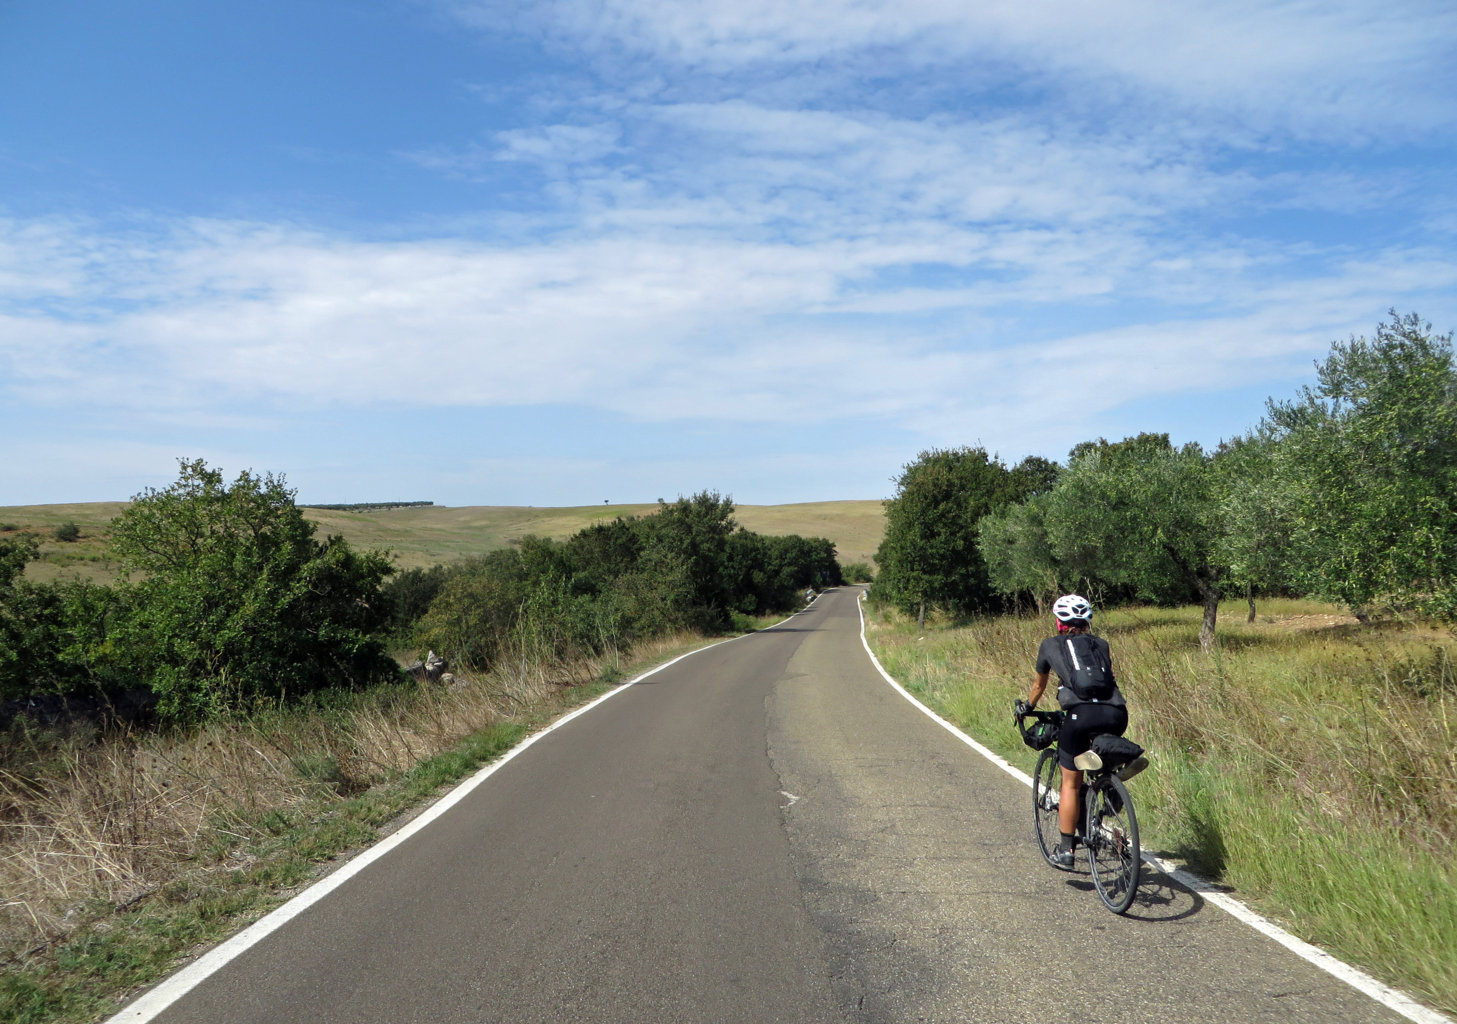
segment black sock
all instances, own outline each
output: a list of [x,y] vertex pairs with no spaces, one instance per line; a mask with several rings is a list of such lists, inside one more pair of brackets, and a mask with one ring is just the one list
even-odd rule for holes
[[1074,848],[1076,840],[1076,834],[1064,833],[1060,833],[1061,839],[1061,849],[1071,850]]

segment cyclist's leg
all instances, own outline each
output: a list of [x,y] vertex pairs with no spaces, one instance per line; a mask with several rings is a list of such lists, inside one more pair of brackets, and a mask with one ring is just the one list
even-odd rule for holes
[[1082,771],[1064,766],[1062,773],[1059,812],[1059,829],[1064,836],[1073,835],[1078,831],[1079,823],[1080,792],[1082,780]]

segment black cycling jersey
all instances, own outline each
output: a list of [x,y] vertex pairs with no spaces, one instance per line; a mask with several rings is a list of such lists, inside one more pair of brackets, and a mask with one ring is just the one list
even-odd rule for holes
[[[1036,664],[1037,674],[1055,672],[1059,679],[1058,702],[1065,710],[1087,703],[1108,705],[1121,708],[1127,706],[1120,690],[1115,685],[1112,695],[1102,700],[1082,701],[1064,682],[1071,677],[1071,666],[1068,659],[1067,647],[1064,642],[1066,634],[1043,639],[1039,648]],[[1101,648],[1105,656],[1110,654],[1108,644],[1104,638],[1093,636],[1092,640]]]

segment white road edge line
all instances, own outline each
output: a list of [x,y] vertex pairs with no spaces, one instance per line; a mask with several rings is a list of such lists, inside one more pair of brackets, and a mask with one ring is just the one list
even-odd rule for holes
[[[144,1024],[154,1019],[216,971],[290,921],[445,814],[496,771],[545,736],[643,680],[697,654],[754,634],[750,633],[706,644],[649,670],[558,719],[531,735],[452,789],[405,826],[359,854],[288,901],[161,982],[104,1022],[104,1024]],[[797,612],[765,629],[772,629],[794,618]]]
[[[1418,1003],[1406,994],[1387,985],[1319,948],[1298,938],[1227,894],[1218,890],[1209,882],[1144,851],[1143,860],[1242,922],[1284,946],[1302,958],[1397,1013],[1418,1024],[1457,1024],[1452,1018]],[[1031,788],[1031,777],[972,738],[921,702],[887,672],[871,649],[866,636],[863,603],[867,595],[862,591],[857,603],[860,619],[862,644],[875,667],[886,681],[913,705],[957,738],[1013,777]]]

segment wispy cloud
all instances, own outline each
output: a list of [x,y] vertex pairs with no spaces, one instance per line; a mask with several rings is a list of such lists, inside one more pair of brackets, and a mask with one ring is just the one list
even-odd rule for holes
[[441,0],[463,23],[496,32],[508,26],[537,31],[608,63],[621,55],[648,56],[684,72],[764,74],[790,67],[839,63],[847,74],[888,77],[916,71],[968,88],[1020,78],[1029,90],[1046,89],[1095,101],[1130,105],[1132,115],[1169,105],[1239,117],[1255,128],[1347,136],[1353,126],[1373,135],[1419,131],[1452,123],[1450,42],[1457,31],[1457,14],[1449,6],[1420,0],[1381,4],[1344,0],[1318,4],[1261,0],[1126,0],[1091,5],[1073,0],[1004,0],[973,4],[928,0],[819,0],[791,5],[755,0],[729,4],[700,0],[665,5],[644,0],[552,0],[523,9],[493,0]]
[[[71,230],[46,239],[71,317],[11,312],[3,323],[10,388],[39,397],[83,394],[113,404],[215,407],[222,403],[402,404],[426,394],[433,403],[498,406],[566,402],[649,420],[709,418],[745,422],[791,422],[849,408],[931,430],[933,423],[974,419],[1012,396],[1030,402],[1039,388],[1091,387],[1085,417],[1129,399],[1215,387],[1307,359],[1335,336],[1362,325],[1393,295],[1433,294],[1457,286],[1457,263],[1402,252],[1263,287],[1241,276],[1239,264],[1215,259],[1200,272],[1207,288],[1219,282],[1240,294],[1193,319],[1141,322],[1086,335],[1054,320],[1028,333],[1034,314],[1083,298],[1105,249],[1042,237],[1018,250],[1009,238],[988,250],[1014,279],[946,292],[882,283],[909,263],[950,257],[938,244],[966,253],[965,239],[925,238],[912,245],[833,239],[821,245],[732,244],[643,236],[505,249],[480,244],[367,242],[263,226],[192,224],[186,230],[118,241]],[[107,245],[135,254],[130,275],[115,268],[106,281],[76,284],[64,271]],[[1133,275],[1158,273],[1132,260],[1104,270],[1125,293]],[[1050,259],[1081,274],[1047,275],[1041,265]],[[1194,272],[1183,264],[1166,273],[1187,278]]]
[[[641,424],[734,424],[751,431],[867,419],[910,444],[984,442],[1007,453],[1056,452],[1103,430],[1120,407],[1300,378],[1333,338],[1369,329],[1389,306],[1457,318],[1453,192],[1447,175],[1455,75],[1444,55],[1457,35],[1457,14],[1437,4],[1116,1],[1111,4],[826,0],[803,4],[549,0],[537,5],[438,0],[458,31],[514,32],[556,48],[569,79],[538,69],[520,86],[480,86],[481,109],[510,109],[395,155],[391,168],[464,198],[428,223],[403,215],[341,229],[316,222],[147,214],[0,219],[0,397],[17,409],[90,404],[130,422],[285,424],[292,409],[563,407]],[[566,473],[626,473],[563,443],[548,463]],[[1048,394],[1079,394],[1050,421],[1038,414]],[[500,454],[468,471],[531,473]]]

